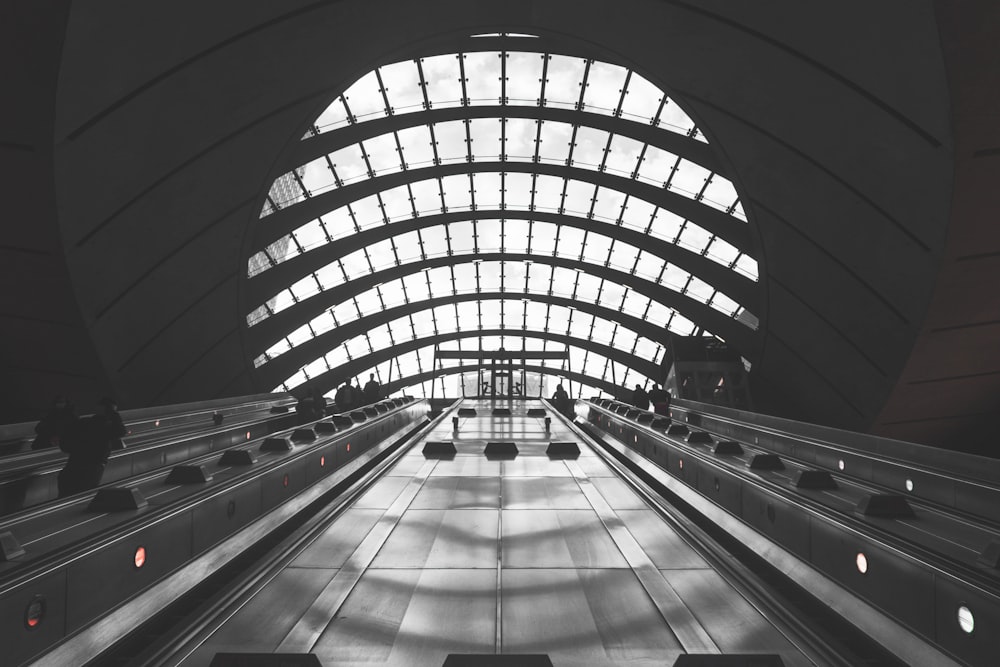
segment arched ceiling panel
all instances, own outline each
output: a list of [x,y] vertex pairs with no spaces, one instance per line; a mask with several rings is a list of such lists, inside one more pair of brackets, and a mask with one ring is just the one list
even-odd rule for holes
[[569,372],[581,373],[581,378],[589,378],[591,386],[622,387],[630,383],[646,385],[650,382],[649,371],[655,370],[655,364],[620,351],[608,350],[614,357],[601,354],[603,347],[588,341],[581,341],[586,347],[573,346],[573,337],[545,332],[519,332],[515,330],[497,329],[475,330],[454,331],[400,341],[390,347],[376,347],[365,341],[357,341],[354,346],[335,351],[308,364],[277,386],[274,390],[303,392],[305,386],[325,394],[346,381],[374,373],[381,384],[395,377],[405,377],[428,372],[441,371],[463,365],[459,359],[443,359],[437,356],[436,351],[446,349],[477,353],[481,350],[492,351],[503,347],[508,351],[524,351],[529,358],[532,351],[567,352],[567,358],[546,361],[535,365],[548,375],[559,375]]
[[[562,370],[555,372],[551,368],[529,363],[515,365],[515,371],[522,369],[526,372],[554,378],[558,381],[565,379],[564,388],[571,390],[573,398],[589,397],[603,392],[619,398],[624,398],[631,395],[630,391],[611,382],[606,382],[575,371]],[[420,393],[427,395],[432,395],[431,382],[443,382],[444,378],[458,374],[478,377],[478,372],[482,367],[477,364],[463,364],[442,370],[420,372],[398,379],[393,379],[380,387],[385,396],[401,391],[405,394]],[[420,387],[418,392],[413,391],[413,387]],[[438,385],[439,395],[443,393]],[[367,377],[363,372],[360,377]],[[485,368],[490,369],[489,363]]]
[[[253,360],[262,377],[310,378],[320,366],[337,373],[361,337],[373,355],[372,330],[349,341],[346,326],[367,321],[366,314],[417,299],[454,299],[457,295],[519,289],[527,299],[554,293],[621,311],[631,296],[630,307],[648,317],[651,303],[669,309],[659,325],[667,331],[675,314],[739,347],[747,357],[756,355],[756,290],[757,264],[749,255],[750,235],[736,189],[728,179],[709,168],[704,137],[692,120],[660,89],[626,67],[587,58],[535,52],[484,50],[424,57],[376,67],[349,86],[317,118],[293,155],[306,162],[294,163],[270,185],[254,237],[244,298],[249,328],[328,292],[339,292],[324,314],[288,319],[279,339]],[[377,344],[396,347],[417,333],[415,319],[408,315],[386,324]],[[478,327],[490,326],[481,313],[500,305],[499,328],[509,326],[503,315],[505,301],[461,302],[467,319],[475,312]],[[587,337],[616,329],[615,320],[590,317]],[[368,288],[358,280],[378,275],[395,280],[394,269],[402,273],[396,281]],[[441,330],[432,314],[434,335],[462,332],[463,316]],[[659,254],[646,249],[643,239],[656,226]],[[446,224],[413,224],[416,220],[452,216]],[[526,304],[521,310],[526,331],[542,325],[527,316]],[[279,356],[279,350],[301,346],[308,337],[308,350]],[[343,345],[342,357],[322,345]],[[720,284],[733,288],[738,294],[720,291]],[[647,352],[662,353],[658,341]],[[546,323],[554,309],[546,304]],[[323,336],[317,330],[337,329]]]
[[[596,224],[597,219],[549,212],[492,209],[441,213],[368,225],[358,230],[348,211],[342,211],[315,219],[278,242],[272,250],[265,249],[250,259],[249,299],[261,301],[273,296],[282,288],[344,256],[396,236],[416,236],[417,245],[404,252],[423,257],[464,248],[514,249],[530,253],[539,248],[548,254],[557,250],[551,245],[558,233],[557,225],[587,232],[587,239],[601,239],[599,247],[608,255],[603,260],[611,262],[617,248],[634,247],[697,276],[752,312],[759,312],[759,295],[755,279],[757,263],[718,237],[714,237],[676,217],[652,207],[644,208],[637,202],[626,200],[616,224]],[[594,257],[598,250],[585,244],[578,254]],[[496,233],[503,227],[506,231],[498,239],[489,238],[488,232]]]
[[[752,236],[747,224],[734,215],[660,186],[577,166],[527,162],[460,162],[407,170],[363,180],[307,198],[301,185],[293,178],[283,182],[295,193],[285,200],[293,204],[266,216],[256,228],[252,244],[252,251],[260,251],[308,221],[355,202],[398,189],[422,188],[426,193],[426,199],[413,195],[418,214],[441,212],[448,204],[447,195],[439,183],[444,178],[471,174],[470,187],[451,189],[450,196],[469,200],[466,208],[494,207],[506,202],[507,193],[495,182],[502,173],[554,178],[553,187],[542,194],[551,198],[534,206],[544,210],[590,214],[595,193],[600,188],[626,195],[671,212],[722,238],[743,252],[751,252]],[[672,168],[668,159],[661,164],[665,183]],[[524,204],[511,207],[528,209],[531,205],[529,196]]]
[[[365,314],[359,310],[360,299],[354,299],[328,311],[284,337],[253,361],[262,381],[277,385],[306,365],[342,346],[349,347],[351,340],[365,338],[371,346],[391,345],[420,336],[451,331],[478,330],[510,331],[509,336],[530,335],[536,331],[568,337],[572,334],[576,339],[639,358],[650,364],[658,363],[663,358],[663,348],[659,341],[665,329],[684,335],[694,331],[694,324],[674,312],[665,327],[650,325],[648,317],[661,315],[667,309],[621,297],[634,312],[625,312],[585,302],[575,302],[545,294],[491,293],[481,293],[418,299]],[[644,372],[653,377],[653,368],[644,368]]]
[[[416,261],[373,272],[362,270],[350,281],[331,277],[327,288],[321,289],[322,283],[310,276],[301,286],[302,292],[297,295],[294,286],[273,305],[277,314],[256,321],[250,329],[261,351],[278,339],[327,310],[362,294],[366,297],[362,310],[374,310],[380,305],[370,290],[408,276],[419,276],[418,283],[429,291],[429,295],[511,290],[557,294],[572,299],[601,301],[600,290],[640,295],[644,304],[657,303],[669,314],[672,308],[703,329],[750,353],[754,350],[756,339],[756,320],[749,314],[737,320],[743,313],[735,303],[719,298],[708,285],[692,278],[685,293],[668,289],[654,281],[611,268],[576,260],[550,256],[507,253],[469,253],[460,264],[453,255]],[[450,271],[432,286],[427,283],[424,269],[446,268]],[[399,292],[404,300],[408,299],[405,288],[401,287]]]

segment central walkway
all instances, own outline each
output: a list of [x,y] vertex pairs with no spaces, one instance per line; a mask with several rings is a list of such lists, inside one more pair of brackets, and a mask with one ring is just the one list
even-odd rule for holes
[[[207,665],[217,651],[315,652],[324,665],[441,665],[448,653],[548,653],[555,665],[671,665],[680,653],[780,653],[787,666],[812,664],[557,417],[552,416],[552,432],[546,434],[542,417],[527,417],[527,409],[544,407],[537,401],[511,403],[513,417],[491,417],[491,401],[467,401],[460,406],[477,408],[477,417],[460,418],[460,432],[453,434],[450,412],[427,439],[418,441],[395,465],[255,596],[182,662],[186,665]],[[452,440],[458,451],[454,460],[426,460],[421,451],[426,440]],[[515,441],[520,452],[514,460],[488,460],[483,454],[487,441]],[[581,454],[577,460],[550,460],[545,453],[549,441],[571,441],[580,444]]]

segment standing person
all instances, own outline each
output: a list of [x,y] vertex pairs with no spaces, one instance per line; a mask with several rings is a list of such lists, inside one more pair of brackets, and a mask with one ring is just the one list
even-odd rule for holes
[[637,408],[641,410],[648,410],[650,403],[649,396],[639,384],[636,384],[632,396],[632,404]]
[[345,381],[338,389],[335,395],[334,401],[337,408],[341,413],[348,411],[352,408],[352,398],[353,390],[348,381]]
[[669,410],[670,398],[668,392],[661,388],[659,384],[654,384],[649,393],[649,399],[653,406],[654,410],[657,414],[665,415],[669,414]]
[[365,402],[369,404],[377,402],[380,396],[380,384],[376,381],[374,373],[371,373],[368,383],[364,386],[363,393]]
[[366,402],[364,392],[358,379],[355,379],[353,388],[353,408],[358,409],[364,406]]
[[31,450],[37,450],[57,447],[68,452],[73,446],[73,442],[78,436],[80,420],[75,413],[73,404],[64,396],[57,396],[52,401],[49,409],[35,427],[36,437],[31,446]]
[[552,398],[553,407],[561,414],[570,418],[569,410],[570,410],[571,401],[569,396],[561,384],[558,384]]
[[315,419],[320,419],[326,416],[327,404],[326,397],[316,389],[314,388],[309,391],[312,398]]
[[80,422],[80,438],[70,451],[66,465],[58,475],[58,486],[60,498],[94,488],[99,485],[111,451],[125,447],[121,439],[127,432],[113,399],[106,397],[99,402],[99,410],[94,415]]

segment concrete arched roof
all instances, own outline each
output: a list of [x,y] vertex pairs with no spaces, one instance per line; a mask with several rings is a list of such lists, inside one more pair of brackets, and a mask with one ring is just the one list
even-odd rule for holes
[[113,390],[124,407],[257,391],[242,335],[240,277],[261,195],[310,121],[333,94],[372,66],[423,51],[453,51],[463,35],[501,30],[534,33],[575,53],[622,62],[669,91],[704,129],[719,167],[738,185],[757,236],[751,240],[763,270],[760,349],[750,379],[759,410],[955,447],[985,436],[1000,403],[1000,356],[995,345],[1000,297],[985,289],[1000,268],[1000,235],[992,221],[997,163],[996,93],[998,9],[989,3],[842,2],[816,8],[789,0],[773,3],[618,2],[553,0],[289,3],[175,2],[166,13],[143,5],[50,4],[19,7],[1,29],[6,58],[5,91],[19,103],[5,112],[0,155],[7,169],[8,235],[0,256],[9,290],[4,314],[4,403],[11,418],[29,419],[56,387],[85,399]]

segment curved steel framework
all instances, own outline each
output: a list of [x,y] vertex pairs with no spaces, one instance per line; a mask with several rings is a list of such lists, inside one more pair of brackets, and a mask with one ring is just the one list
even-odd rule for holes
[[[318,323],[310,332],[296,331],[289,337],[301,342],[286,341],[255,360],[262,378],[278,383],[311,361],[325,358],[328,366],[344,361],[345,356],[336,352],[350,348],[377,349],[379,342],[397,343],[421,335],[449,330],[502,331],[504,336],[519,337],[530,336],[536,331],[554,336],[561,336],[587,342],[597,347],[576,343],[577,347],[590,349],[613,359],[619,353],[652,362],[660,360],[657,342],[663,331],[642,318],[590,303],[545,294],[499,293],[479,293],[423,299],[380,311],[339,326],[326,322],[327,329],[321,330]],[[537,329],[528,328],[528,321],[540,319],[543,325]],[[596,328],[596,323],[611,321],[617,326]],[[627,363],[634,368],[643,367],[635,363]],[[542,307],[528,308],[529,303]],[[463,317],[472,320],[463,324]],[[459,303],[470,307],[458,308]]]
[[[582,365],[575,371],[571,362],[564,359],[552,364],[536,364],[531,366],[534,372],[553,377],[561,377],[571,372],[580,374],[576,381],[584,385],[604,387],[609,392],[613,386],[616,394],[622,393],[626,384],[637,379],[643,384],[655,370],[655,363],[586,341],[579,341],[583,347],[578,347],[572,337],[544,332],[498,329],[489,330],[455,331],[399,342],[390,348],[382,348],[350,360],[333,368],[325,368],[319,363],[322,359],[313,362],[314,372],[310,374],[308,366],[299,371],[303,382],[323,393],[331,392],[346,379],[362,378],[371,373],[383,384],[390,384],[393,378],[412,378],[427,373],[433,376],[454,374],[453,369],[463,367],[457,360],[439,361],[436,367],[433,353],[443,345],[472,339],[479,345],[485,340],[500,343],[495,350],[512,340],[526,342],[533,339],[559,344],[545,349],[583,350]],[[594,382],[602,376],[593,375],[596,368],[613,376],[618,382]],[[592,351],[602,349],[608,351],[614,358]],[[484,349],[478,346],[470,349]],[[296,387],[301,383],[293,381]]]
[[[522,369],[527,372],[564,379],[575,384],[581,391],[573,391],[573,397],[583,397],[582,388],[587,387],[624,399],[623,388],[612,382],[574,371],[565,371],[553,372],[552,368],[531,364],[514,365],[514,369]],[[426,385],[434,380],[457,374],[466,374],[475,373],[482,368],[477,364],[466,364],[461,366],[450,367],[440,371],[426,371],[389,382],[381,388],[384,395],[388,396],[394,393],[419,385],[426,393]]]
[[[363,371],[383,374],[378,365],[397,358],[397,377],[426,378],[421,357],[408,372],[398,360],[421,349],[476,337],[481,347],[489,338],[560,341],[569,347],[592,387],[619,387],[627,374],[656,375],[664,332],[718,335],[753,358],[759,346],[756,316],[761,302],[750,233],[737,193],[701,132],[672,99],[637,73],[614,64],[550,53],[494,50],[504,39],[489,39],[482,49],[385,64],[367,73],[334,100],[281,162],[284,173],[272,185],[252,237],[244,295],[249,307],[245,340],[261,384],[291,389],[305,382],[327,391]],[[582,359],[603,358],[602,369]],[[630,338],[631,350],[623,349],[621,335]],[[453,307],[453,319],[441,314]]]

